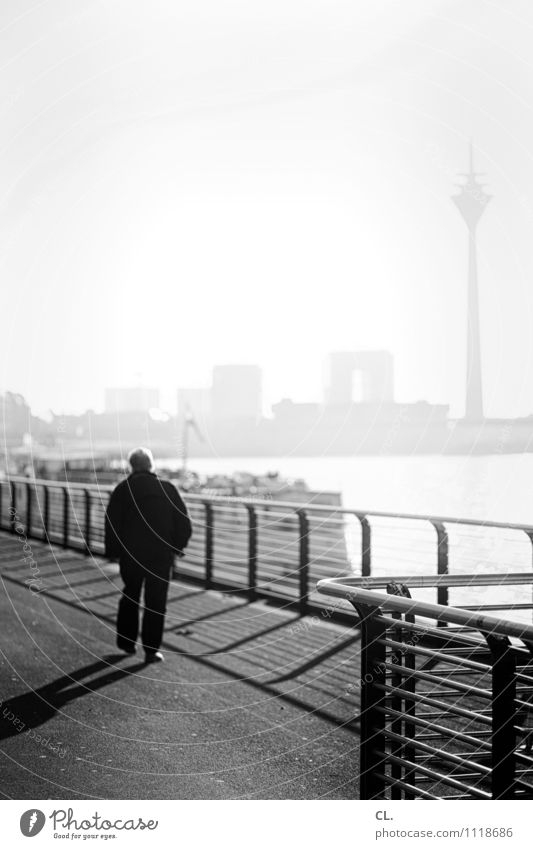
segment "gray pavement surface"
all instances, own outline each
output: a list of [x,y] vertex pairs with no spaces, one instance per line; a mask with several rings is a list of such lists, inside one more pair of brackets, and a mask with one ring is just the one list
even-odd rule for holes
[[141,650],[133,658],[119,654],[115,647],[114,623],[121,584],[116,564],[29,540],[43,589],[35,594],[24,582],[37,574],[29,571],[19,538],[0,532],[1,591],[0,596],[0,795],[16,799],[138,798],[189,799],[356,799],[359,752],[359,692],[346,689],[359,677],[359,632],[333,623],[325,616],[305,617],[261,602],[251,603],[229,593],[209,591],[178,581],[172,581],[163,647],[166,663],[146,666]]

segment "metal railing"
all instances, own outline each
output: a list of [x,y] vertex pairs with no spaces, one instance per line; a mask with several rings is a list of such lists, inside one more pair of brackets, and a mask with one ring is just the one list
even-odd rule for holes
[[[471,520],[449,517],[356,510],[325,505],[185,494],[185,498],[195,529],[184,559],[178,563],[179,574],[208,586],[245,593],[250,599],[271,598],[297,607],[302,614],[325,605],[315,590],[317,580],[350,574],[368,577],[404,572],[421,575],[447,575],[482,570],[532,573],[533,526]],[[13,530],[20,522],[26,535],[96,555],[104,555],[104,513],[112,486],[81,484],[13,477],[0,481],[0,527]],[[487,594],[484,605],[476,604],[477,609],[515,610],[531,621],[532,596],[518,598],[503,588],[496,597]],[[439,604],[472,607],[471,592],[439,582],[431,592]]]
[[[179,562],[179,574],[207,586],[245,593],[250,599],[267,598],[298,607],[301,614],[338,604],[357,614],[362,633],[361,678],[347,685],[350,692],[361,694],[361,794],[363,798],[529,798],[533,797],[531,727],[533,683],[531,610],[533,526],[355,510],[322,505],[185,495],[195,531],[183,561]],[[0,528],[98,556],[104,554],[104,514],[112,487],[13,477],[0,482]],[[490,611],[510,611],[529,620],[525,623],[488,615]],[[437,603],[406,598],[407,587],[437,599]],[[492,592],[494,597],[480,599],[483,591]],[[451,596],[465,603],[450,606]],[[319,579],[319,594],[312,590]]]
[[[332,579],[319,582],[319,591],[327,596],[351,602],[359,617],[362,637],[360,677],[349,685],[350,692],[360,692],[361,747],[360,752],[360,793],[362,799],[533,799],[533,626],[460,609],[411,599],[409,589],[436,585],[440,587],[498,585],[504,581],[502,575],[487,574],[435,578],[410,576],[394,579]],[[506,577],[518,585],[533,584],[533,576],[522,574]],[[386,585],[387,593],[376,591]]]

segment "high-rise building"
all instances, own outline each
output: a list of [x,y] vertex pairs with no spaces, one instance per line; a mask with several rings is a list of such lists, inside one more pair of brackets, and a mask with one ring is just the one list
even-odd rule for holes
[[159,392],[156,388],[138,387],[125,387],[121,388],[109,388],[105,390],[105,409],[106,413],[115,413],[148,412],[149,409],[159,407]]
[[484,418],[483,403],[482,374],[480,331],[477,260],[476,230],[481,216],[491,196],[484,192],[483,186],[477,179],[478,174],[474,171],[472,143],[470,146],[470,167],[468,173],[460,175],[467,179],[461,186],[460,193],[452,197],[468,228],[469,249],[468,272],[467,339],[467,365],[465,419],[472,421],[480,421]]
[[22,395],[8,391],[4,395],[0,395],[0,438],[4,441],[5,439],[19,441],[27,433],[31,433],[32,429],[32,417],[30,408]]
[[261,416],[262,408],[262,373],[260,367],[253,365],[220,365],[213,368],[213,374],[211,396],[211,411],[214,418],[219,419],[257,419]]
[[335,352],[330,354],[326,363],[325,388],[325,404],[330,405],[344,405],[356,402],[392,402],[394,398],[393,363],[392,355],[386,351],[365,351],[361,352]]

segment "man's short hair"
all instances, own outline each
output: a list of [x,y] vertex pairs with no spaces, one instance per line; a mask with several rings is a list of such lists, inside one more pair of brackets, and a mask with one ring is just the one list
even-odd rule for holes
[[128,461],[133,472],[148,471],[154,471],[154,461],[152,453],[148,448],[140,447],[131,451],[128,457]]

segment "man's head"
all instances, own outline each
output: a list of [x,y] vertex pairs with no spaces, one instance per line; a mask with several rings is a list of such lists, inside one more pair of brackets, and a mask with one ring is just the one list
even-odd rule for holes
[[154,461],[153,456],[150,450],[142,446],[131,451],[128,457],[128,461],[133,472],[154,472]]

